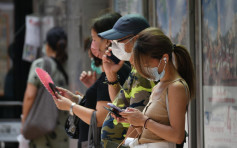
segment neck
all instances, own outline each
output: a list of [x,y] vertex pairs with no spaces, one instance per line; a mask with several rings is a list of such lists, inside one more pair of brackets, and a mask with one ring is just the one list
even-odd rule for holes
[[46,55],[50,57],[56,58],[56,52],[50,52]]

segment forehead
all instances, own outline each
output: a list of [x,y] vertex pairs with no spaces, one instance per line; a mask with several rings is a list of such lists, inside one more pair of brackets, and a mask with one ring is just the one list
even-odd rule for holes
[[99,37],[97,33],[94,29],[91,29],[91,36],[94,37]]

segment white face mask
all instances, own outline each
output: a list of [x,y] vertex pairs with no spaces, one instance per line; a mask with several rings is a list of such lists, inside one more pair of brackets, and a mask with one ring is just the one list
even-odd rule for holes
[[131,41],[134,37],[133,37],[125,43],[120,43],[116,41],[112,41],[112,48],[111,46],[112,50],[112,53],[119,59],[123,61],[129,61],[131,57],[132,53],[127,53],[125,50],[125,45]]
[[158,67],[150,68],[148,68],[148,70],[151,74],[150,75],[154,78],[148,78],[148,80],[157,81],[158,81],[164,77],[165,73],[166,60],[165,59],[165,64],[163,69],[161,73],[159,75],[158,70],[159,67],[161,62],[159,63]]

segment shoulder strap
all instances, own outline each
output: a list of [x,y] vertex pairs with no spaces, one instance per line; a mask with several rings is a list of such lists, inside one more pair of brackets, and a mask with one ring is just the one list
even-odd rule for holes
[[50,59],[49,58],[45,56],[46,57],[43,57],[44,62],[44,66],[43,66],[45,71],[47,71],[51,76],[52,71],[50,61],[49,62]]
[[100,135],[101,127],[97,127],[96,111],[95,110],[92,114],[90,123],[89,127],[88,138],[88,145],[89,147],[100,148]]

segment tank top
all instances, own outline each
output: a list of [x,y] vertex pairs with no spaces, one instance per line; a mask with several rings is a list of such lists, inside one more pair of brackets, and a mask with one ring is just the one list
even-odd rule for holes
[[[152,89],[154,89],[151,95],[148,103],[144,109],[143,112],[143,114],[152,119],[152,120],[164,125],[170,126],[169,115],[166,99],[166,97],[168,93],[168,89],[169,85],[175,82],[179,81],[184,85],[186,92],[186,93],[189,97],[189,91],[187,83],[182,79],[180,78],[173,81],[162,84],[162,86],[160,86],[159,90],[155,91],[157,89],[157,85]],[[154,143],[159,142],[166,141],[149,130],[144,128],[140,136],[139,137],[139,142],[140,144],[149,143]]]

